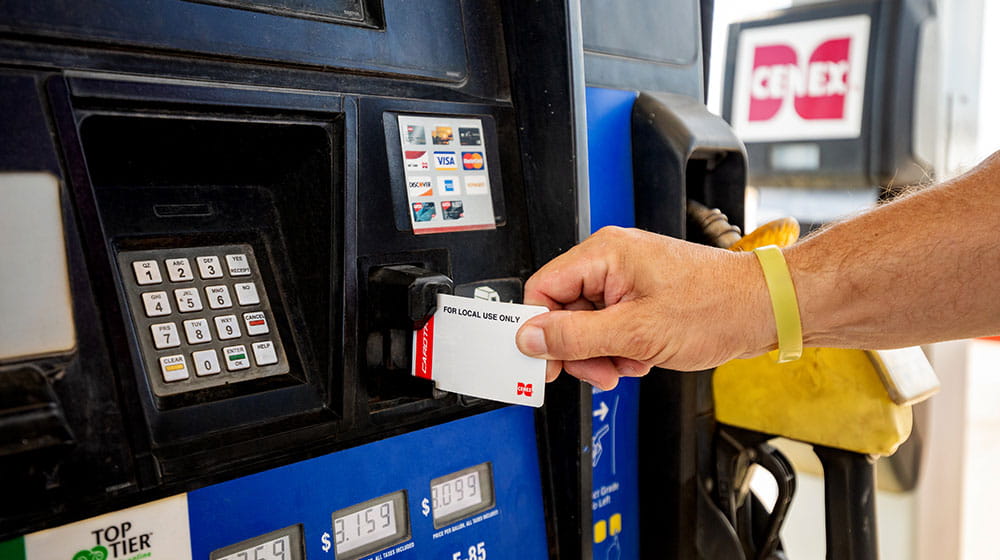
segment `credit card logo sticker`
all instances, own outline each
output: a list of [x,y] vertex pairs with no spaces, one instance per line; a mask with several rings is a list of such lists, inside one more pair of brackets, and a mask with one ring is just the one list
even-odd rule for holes
[[405,151],[405,168],[409,170],[412,169],[425,170],[429,169],[429,153],[426,151]]
[[526,384],[518,381],[516,389],[516,395],[521,396],[531,397],[533,393],[533,384],[529,383]]
[[432,136],[432,141],[434,145],[448,145],[452,144],[454,136],[452,127],[439,125],[435,127]]
[[433,195],[432,181],[430,177],[413,177],[407,179],[407,186],[408,192],[411,197],[418,196],[416,197],[431,196]]
[[464,146],[477,146],[482,144],[480,129],[476,128],[469,128],[459,127],[459,134],[460,144]]
[[435,203],[431,202],[426,202],[422,203],[418,202],[412,204],[414,218],[414,222],[430,222],[436,215],[436,210]]
[[459,178],[455,176],[440,176],[436,178],[438,194],[442,196],[453,195],[458,194],[460,190],[460,185]]
[[477,174],[475,175],[469,175],[464,178],[466,194],[473,195],[482,195],[489,194],[489,185],[487,175]]
[[442,201],[441,206],[444,220],[457,220],[464,217],[464,208],[462,200],[455,200],[453,201]]
[[407,125],[405,131],[405,141],[410,144],[419,145],[426,145],[425,127],[418,125]]
[[463,169],[469,171],[476,171],[484,169],[485,165],[485,161],[481,152],[463,152],[462,155]]
[[440,170],[457,170],[457,161],[455,152],[434,152],[435,169]]

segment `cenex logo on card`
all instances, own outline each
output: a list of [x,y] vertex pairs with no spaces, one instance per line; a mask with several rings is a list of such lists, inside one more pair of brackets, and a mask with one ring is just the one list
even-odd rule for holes
[[435,169],[440,170],[456,170],[457,168],[456,152],[434,152]]
[[429,161],[428,152],[424,151],[405,151],[405,169],[422,169],[424,170],[429,169]]
[[533,384],[530,383],[526,384],[518,381],[516,389],[516,395],[521,396],[531,397],[533,393]]

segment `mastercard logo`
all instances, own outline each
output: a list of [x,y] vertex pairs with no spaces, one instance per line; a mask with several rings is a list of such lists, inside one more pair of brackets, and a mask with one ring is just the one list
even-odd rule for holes
[[463,168],[465,170],[482,170],[485,166],[485,161],[481,152],[463,152],[462,156]]

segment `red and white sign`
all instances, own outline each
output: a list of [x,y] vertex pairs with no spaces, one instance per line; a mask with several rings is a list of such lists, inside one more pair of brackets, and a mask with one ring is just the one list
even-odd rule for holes
[[851,16],[747,29],[740,33],[733,93],[733,128],[744,142],[857,138],[860,134],[861,128],[870,26],[870,17],[866,15]]

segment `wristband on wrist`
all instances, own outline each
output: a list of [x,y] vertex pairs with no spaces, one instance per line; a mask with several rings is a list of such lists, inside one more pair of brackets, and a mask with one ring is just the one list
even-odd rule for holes
[[784,363],[796,360],[802,355],[803,339],[800,315],[795,290],[787,264],[780,249],[776,246],[770,245],[753,250],[763,271],[770,296],[777,334],[779,351],[777,362]]

